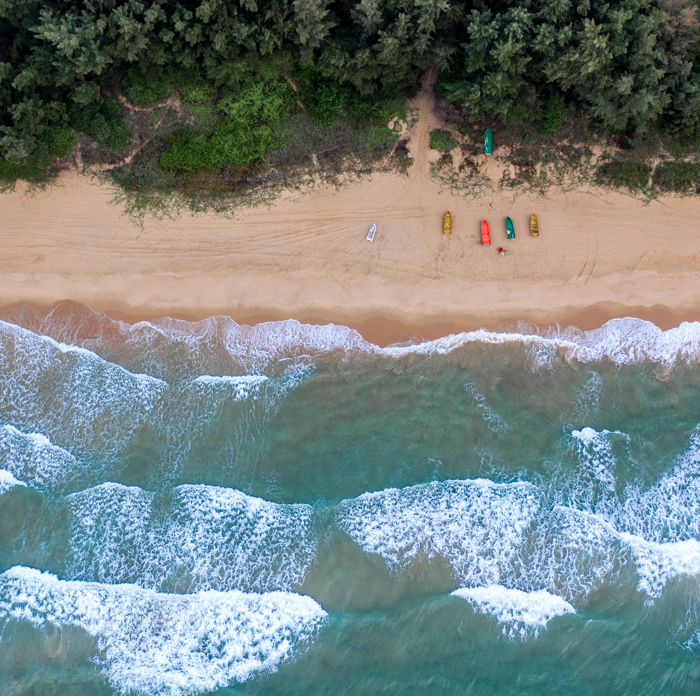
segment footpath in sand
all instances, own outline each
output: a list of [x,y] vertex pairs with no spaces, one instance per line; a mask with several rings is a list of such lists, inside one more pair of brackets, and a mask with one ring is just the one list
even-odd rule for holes
[[[494,193],[477,200],[452,195],[430,176],[429,133],[437,124],[430,79],[414,102],[417,115],[409,146],[414,161],[407,177],[388,173],[338,189],[325,189],[283,198],[271,206],[242,211],[234,221],[213,215],[187,216],[174,220],[147,220],[142,230],[112,204],[112,188],[76,174],[64,174],[60,186],[27,197],[22,190],[0,196],[2,240],[0,252],[0,305],[26,301],[46,306],[63,299],[73,299],[114,315],[205,317],[221,313],[238,319],[292,318],[352,324],[382,317],[411,325],[434,326],[423,335],[459,328],[491,327],[522,318],[545,324],[557,321],[592,328],[610,315],[651,317],[666,313],[660,324],[678,323],[672,314],[693,318],[700,313],[700,200],[669,197],[647,204],[624,195],[591,190],[572,193],[551,191],[548,197]],[[480,222],[485,217],[491,223],[493,246],[480,246]],[[504,225],[506,214],[515,222],[517,238],[506,243]],[[538,214],[541,233],[537,239],[528,235],[530,214]],[[442,216],[448,209],[453,215],[453,234],[442,235]],[[366,229],[374,222],[378,228],[374,243],[365,242]],[[502,244],[511,252],[503,258],[495,251]]]

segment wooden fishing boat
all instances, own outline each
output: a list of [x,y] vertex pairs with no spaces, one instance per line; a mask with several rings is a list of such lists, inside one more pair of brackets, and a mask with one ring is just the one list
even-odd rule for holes
[[493,137],[492,133],[490,129],[486,129],[484,136],[484,154],[493,154]]
[[539,233],[537,217],[534,215],[531,216],[531,221],[530,225],[531,229],[531,236],[538,236]]
[[377,227],[376,228],[376,224],[372,224],[368,232],[366,237],[366,241],[372,242],[374,239]]
[[488,222],[484,219],[481,224],[481,241],[482,245],[490,245],[491,243],[490,235],[490,231]]
[[508,239],[515,239],[515,234],[513,222],[509,216],[507,216],[505,222],[505,226]]
[[450,234],[451,232],[451,221],[452,223],[450,211],[446,212],[444,216],[443,227],[443,233],[446,234]]

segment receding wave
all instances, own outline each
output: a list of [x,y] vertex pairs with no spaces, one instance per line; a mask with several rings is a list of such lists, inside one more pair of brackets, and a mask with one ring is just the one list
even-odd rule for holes
[[247,594],[237,591],[224,592],[210,591],[187,595],[161,594],[131,585],[112,585],[60,580],[54,575],[23,567],[15,567],[0,575],[0,623],[11,619],[29,622],[39,628],[48,625],[78,627],[97,638],[100,654],[95,656],[112,685],[124,693],[135,692],[151,696],[181,696],[214,690],[235,682],[244,682],[260,672],[273,670],[313,638],[326,619],[327,613],[311,598],[290,593]]
[[306,572],[316,555],[316,540],[313,529],[313,508],[303,504],[282,505],[249,496],[235,490],[201,485],[182,485],[170,492],[157,495],[135,487],[107,483],[69,496],[67,500],[71,515],[71,548],[70,577],[104,583],[132,583],[161,591],[187,591],[239,589],[249,591],[290,590],[303,582]]
[[143,374],[133,374],[122,367],[110,363],[86,349],[63,345],[48,337],[39,336],[12,324],[0,321],[0,418],[25,432],[41,432],[56,444],[82,456],[93,457],[98,453],[102,460],[119,458],[125,446],[153,409],[160,395],[167,386],[165,382]]

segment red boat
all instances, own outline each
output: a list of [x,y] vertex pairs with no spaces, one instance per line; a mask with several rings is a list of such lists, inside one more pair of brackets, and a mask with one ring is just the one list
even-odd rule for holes
[[489,226],[487,220],[483,219],[481,225],[481,239],[482,245],[491,245],[490,232]]

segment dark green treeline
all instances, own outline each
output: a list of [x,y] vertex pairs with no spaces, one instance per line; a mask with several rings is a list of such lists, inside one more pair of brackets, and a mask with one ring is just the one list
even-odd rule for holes
[[[182,84],[193,96],[219,90],[234,92],[260,76],[302,77],[310,74],[350,90],[366,103],[416,93],[422,72],[433,62],[441,66],[440,95],[467,108],[473,116],[491,115],[507,122],[557,120],[557,112],[568,107],[583,109],[602,132],[637,135],[658,122],[671,132],[691,139],[700,137],[700,69],[697,0],[471,0],[181,0],[0,0],[0,157],[14,164],[34,158],[39,164],[68,151],[73,140],[68,126],[86,131],[116,149],[128,142],[128,130],[119,127],[117,105],[101,98],[121,80],[122,92],[140,104],[166,95],[170,84]],[[327,100],[337,98],[338,89],[325,92]]]

